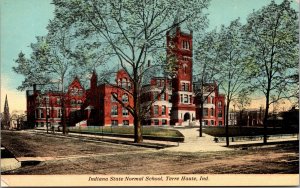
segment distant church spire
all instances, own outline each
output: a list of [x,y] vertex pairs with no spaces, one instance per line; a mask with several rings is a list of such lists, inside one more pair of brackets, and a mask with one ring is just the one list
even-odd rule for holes
[[9,108],[8,104],[7,95],[6,96],[4,106],[4,110],[2,122],[3,125],[2,126],[3,129],[8,129],[10,126],[10,119]]

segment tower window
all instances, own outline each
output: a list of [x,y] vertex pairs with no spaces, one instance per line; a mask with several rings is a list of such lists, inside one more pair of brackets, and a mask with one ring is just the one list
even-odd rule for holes
[[187,74],[187,65],[183,65],[183,70],[184,74]]
[[190,47],[189,42],[184,40],[183,42],[182,40],[182,48],[185,49],[190,49]]

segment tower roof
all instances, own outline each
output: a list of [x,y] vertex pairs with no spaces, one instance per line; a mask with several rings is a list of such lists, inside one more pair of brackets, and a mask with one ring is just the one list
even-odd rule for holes
[[170,31],[171,36],[172,35],[176,34],[177,27],[178,28],[180,28],[180,17],[181,11],[179,7],[178,9],[174,19],[172,26],[173,26],[171,30]]

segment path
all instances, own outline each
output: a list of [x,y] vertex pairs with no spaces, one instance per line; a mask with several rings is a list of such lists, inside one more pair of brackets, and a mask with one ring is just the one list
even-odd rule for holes
[[178,130],[183,134],[185,138],[184,143],[180,143],[178,147],[172,147],[164,149],[164,150],[169,151],[188,152],[198,152],[202,151],[206,152],[217,151],[224,151],[233,150],[224,146],[226,145],[223,143],[216,143],[213,141],[214,137],[203,133],[202,137],[199,137],[199,128],[187,128],[185,129],[176,129]]
[[[230,148],[226,147],[226,143],[222,142],[218,143],[214,142],[214,137],[206,134],[205,133],[201,134],[204,136],[200,137],[199,136],[199,128],[177,128],[185,137],[184,143],[180,143],[178,147],[172,147],[163,149],[167,151],[189,152],[205,152],[222,151],[226,151],[233,150],[233,148]],[[271,136],[267,143],[289,141],[298,140],[298,137],[289,137],[273,138]],[[262,143],[262,141],[261,140],[257,141],[245,141],[231,142],[231,139],[230,141],[230,146],[235,145],[240,145],[253,144]]]

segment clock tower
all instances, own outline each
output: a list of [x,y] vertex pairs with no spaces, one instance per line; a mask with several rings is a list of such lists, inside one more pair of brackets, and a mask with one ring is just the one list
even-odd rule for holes
[[195,113],[195,106],[193,103],[193,97],[194,99],[192,84],[192,48],[192,31],[189,33],[185,33],[181,31],[177,18],[176,18],[174,22],[175,27],[167,32],[167,63],[172,63],[175,68],[175,74],[172,79],[172,89],[173,87],[172,96],[171,123],[171,124],[176,125],[189,125],[189,122],[196,118]]

